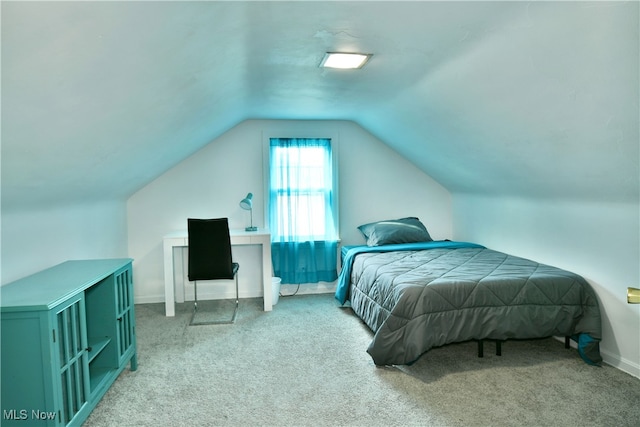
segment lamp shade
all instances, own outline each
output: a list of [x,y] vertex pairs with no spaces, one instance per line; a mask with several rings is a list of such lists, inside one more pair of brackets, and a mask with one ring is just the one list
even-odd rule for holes
[[246,197],[240,201],[240,207],[243,209],[247,210],[251,210],[252,208],[252,201],[253,195],[252,193],[248,193]]

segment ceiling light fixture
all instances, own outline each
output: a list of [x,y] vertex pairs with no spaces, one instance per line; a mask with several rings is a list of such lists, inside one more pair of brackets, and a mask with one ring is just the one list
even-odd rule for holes
[[329,68],[348,69],[357,69],[362,68],[372,55],[371,54],[349,53],[327,52],[324,57],[319,67]]

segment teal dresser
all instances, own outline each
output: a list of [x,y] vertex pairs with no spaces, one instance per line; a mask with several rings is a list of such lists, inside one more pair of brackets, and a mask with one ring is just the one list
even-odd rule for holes
[[132,372],[137,369],[137,358],[131,258],[69,261],[0,287],[1,319],[0,323],[1,335],[1,425],[80,426],[129,362]]

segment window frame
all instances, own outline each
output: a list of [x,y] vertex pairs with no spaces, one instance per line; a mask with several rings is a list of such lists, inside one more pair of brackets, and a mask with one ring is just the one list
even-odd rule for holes
[[331,144],[334,203],[333,209],[334,213],[334,220],[336,231],[336,239],[340,241],[339,202],[339,151],[339,133],[314,130],[296,132],[284,129],[286,130],[276,130],[262,133],[263,147],[263,159],[264,205],[264,224],[270,224],[269,218],[270,194],[270,140],[273,138],[288,138],[311,139],[329,139]]

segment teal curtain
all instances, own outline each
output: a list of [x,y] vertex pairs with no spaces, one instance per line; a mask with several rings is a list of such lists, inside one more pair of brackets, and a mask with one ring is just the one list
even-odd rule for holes
[[334,281],[337,277],[337,252],[338,236],[336,222],[337,210],[331,139],[290,138],[271,138],[270,144],[269,225],[271,233],[274,274],[287,284],[316,283],[320,281]]

